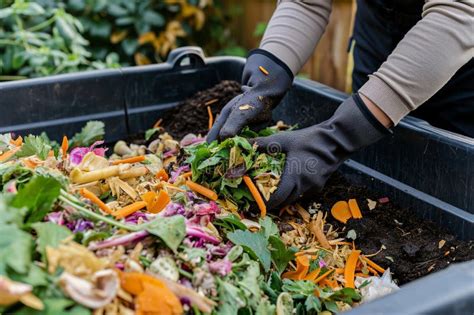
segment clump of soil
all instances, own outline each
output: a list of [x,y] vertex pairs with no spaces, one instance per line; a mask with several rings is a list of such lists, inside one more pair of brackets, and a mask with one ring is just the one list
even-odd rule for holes
[[[356,231],[357,237],[355,241],[356,246],[366,254],[376,253],[383,245],[385,249],[371,259],[383,267],[391,270],[400,285],[424,276],[429,273],[445,268],[452,263],[470,260],[474,259],[473,243],[459,240],[433,223],[420,219],[409,209],[400,208],[390,201],[383,203],[378,201],[375,209],[369,210],[367,203],[367,198],[376,201],[384,196],[376,192],[370,191],[363,187],[351,185],[340,173],[335,173],[330,179],[321,193],[313,197],[311,202],[306,203],[306,206],[315,202],[321,204],[321,209],[329,212],[333,204],[337,201],[355,198],[358,202],[364,217],[359,220],[349,220],[345,226],[341,224],[328,215],[328,221],[340,230],[342,235],[352,229]],[[240,93],[240,85],[233,81],[223,81],[213,88],[200,92],[184,102],[171,113],[164,126],[166,130],[178,139],[189,133],[202,134],[207,133],[208,117],[206,102],[217,99],[211,106],[214,117],[229,100]]]
[[211,88],[197,93],[180,104],[170,112],[168,117],[164,122],[163,126],[166,131],[171,134],[174,138],[179,139],[190,133],[200,134],[205,135],[208,130],[208,121],[209,117],[207,107],[210,106],[214,119],[224,106],[234,97],[241,93],[241,87],[239,83],[235,81],[225,80]]
[[[355,230],[357,235],[355,242],[357,248],[361,249],[363,253],[369,254],[377,252],[383,245],[385,249],[371,259],[383,267],[390,269],[399,284],[403,284],[424,276],[432,272],[445,268],[450,264],[474,259],[474,242],[458,240],[452,235],[432,222],[421,220],[411,210],[398,207],[390,200],[384,203],[377,201],[385,196],[362,187],[352,185],[339,173],[335,173],[330,179],[321,193],[313,198],[313,202],[321,203],[321,209],[329,212],[333,204],[340,200],[357,199],[363,215],[361,220],[349,220],[345,226],[334,219],[328,213],[328,222],[344,231],[343,236],[351,229]],[[378,202],[375,209],[369,210],[367,198]]]

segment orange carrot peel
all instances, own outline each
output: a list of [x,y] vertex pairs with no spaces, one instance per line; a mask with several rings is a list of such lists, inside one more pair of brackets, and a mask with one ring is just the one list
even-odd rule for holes
[[168,194],[165,190],[160,190],[160,191],[157,195],[154,191],[150,191],[146,193],[141,196],[142,200],[146,202],[147,206],[146,204],[147,210],[151,213],[158,213],[162,211],[169,203],[171,199]]
[[167,173],[164,169],[162,169],[156,173],[155,177],[160,180],[164,181],[168,181],[169,179],[169,177]]
[[207,106],[208,118],[209,116],[208,121],[208,129],[210,130],[212,128],[214,120],[211,108],[210,106]]
[[306,277],[309,270],[309,268],[310,264],[308,255],[301,255],[297,257],[296,258],[296,270],[287,272],[282,274],[282,278],[286,278],[294,280],[302,280]]
[[214,201],[218,199],[218,195],[213,191],[210,189],[198,184],[188,180],[187,182],[186,180],[186,186],[195,192],[196,192],[208,198],[209,199]]
[[7,151],[0,155],[0,163],[7,161],[9,159],[15,155],[15,154],[22,148],[18,146],[8,151]]
[[116,165],[128,163],[137,163],[142,162],[145,160],[145,156],[141,155],[139,156],[137,156],[129,158],[118,160],[112,161],[112,165]]
[[347,260],[346,263],[344,271],[345,287],[351,288],[355,288],[354,280],[356,267],[359,256],[361,251],[359,250],[352,250],[352,251]]
[[108,214],[112,214],[113,212],[103,201],[99,199],[96,195],[85,188],[81,188],[80,191],[79,190],[81,196],[89,200],[95,204],[103,211]]
[[137,201],[118,210],[113,213],[113,214],[117,219],[121,219],[126,217],[147,206],[147,203],[143,201]]
[[378,272],[383,273],[385,272],[385,269],[380,266],[368,258],[364,256],[361,256],[361,259],[366,262],[368,266],[372,267],[374,269]]
[[261,217],[265,217],[267,212],[266,205],[260,193],[255,185],[249,176],[245,175],[244,174],[243,179],[246,185],[250,191],[257,204],[257,205],[260,210],[260,215]]
[[192,177],[192,171],[188,171],[190,172],[186,172],[181,175],[183,178],[187,178]]
[[20,136],[18,136],[16,140],[11,139],[10,142],[12,144],[16,146],[17,147],[21,146],[23,143],[23,138]]
[[352,215],[349,208],[349,204],[345,201],[338,201],[332,206],[331,211],[331,215],[337,220],[342,223],[346,224],[348,219],[352,218]]
[[360,219],[362,218],[362,214],[359,206],[356,199],[349,199],[348,203],[350,212],[351,212],[353,218],[356,219]]
[[330,269],[332,270],[329,270],[314,280],[315,285],[316,284],[320,282],[320,281],[324,279],[332,273],[334,272],[334,269]]
[[168,288],[164,282],[151,276],[142,273],[134,272],[124,273],[126,272],[119,272],[121,287],[124,291],[136,296],[136,314],[161,314],[178,315],[184,312],[180,301],[174,293]]
[[63,136],[61,147],[62,157],[64,159],[66,158],[68,149],[69,148],[69,144],[67,136]]

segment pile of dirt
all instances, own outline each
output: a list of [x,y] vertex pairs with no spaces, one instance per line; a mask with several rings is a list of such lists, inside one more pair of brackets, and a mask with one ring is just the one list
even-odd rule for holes
[[241,93],[241,87],[239,83],[234,81],[225,80],[211,88],[197,93],[190,98],[181,103],[167,115],[167,118],[163,124],[164,129],[176,139],[180,139],[190,132],[204,135],[208,132],[208,121],[209,117],[207,107],[208,105],[212,112],[214,119],[221,110],[232,98]]
[[[418,218],[412,210],[399,207],[387,197],[376,192],[371,191],[363,187],[351,185],[340,173],[334,173],[321,193],[313,197],[311,202],[304,203],[307,205],[314,202],[321,204],[321,209],[329,212],[328,221],[345,234],[352,229],[356,232],[355,246],[368,254],[377,252],[384,246],[382,251],[371,259],[383,267],[390,269],[399,284],[403,284],[424,276],[435,271],[446,268],[450,264],[474,259],[474,242],[460,240],[435,224]],[[363,214],[362,220],[349,220],[345,226],[332,218],[329,211],[336,201],[347,199],[356,198]],[[369,210],[368,199],[378,202],[373,210]]]
[[[321,209],[329,212],[333,204],[340,200],[357,199],[363,215],[361,220],[351,220],[344,226],[328,215],[328,221],[344,233],[352,229],[356,232],[357,236],[355,241],[356,247],[368,254],[377,252],[384,246],[382,251],[371,259],[385,268],[389,268],[400,285],[444,268],[452,263],[470,260],[474,259],[473,243],[459,240],[435,224],[416,217],[412,210],[401,208],[391,201],[385,202],[378,202],[374,210],[368,210],[367,199],[377,201],[381,198],[387,197],[376,192],[370,191],[363,187],[351,185],[340,173],[335,173],[330,179],[321,193],[313,197],[311,202],[306,202],[306,206],[315,202],[321,204]],[[183,103],[172,112],[164,125],[165,129],[178,139],[189,133],[203,134],[207,132],[208,119],[207,104],[210,104],[214,118],[228,101],[240,93],[240,85],[233,81],[223,81],[214,87],[198,93]]]

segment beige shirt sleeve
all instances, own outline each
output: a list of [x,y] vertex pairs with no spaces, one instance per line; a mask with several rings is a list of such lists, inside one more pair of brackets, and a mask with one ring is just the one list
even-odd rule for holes
[[360,88],[359,92],[372,101],[396,124],[407,114],[425,102],[446,84],[456,71],[474,57],[474,0],[461,1],[427,0],[424,6],[422,19],[408,32],[388,58],[374,74],[370,75],[369,81]]
[[290,1],[280,0],[276,9],[268,25],[259,48],[269,51],[285,63],[295,75],[300,70],[312,54],[328,23],[330,12],[331,12],[332,0],[314,0]]

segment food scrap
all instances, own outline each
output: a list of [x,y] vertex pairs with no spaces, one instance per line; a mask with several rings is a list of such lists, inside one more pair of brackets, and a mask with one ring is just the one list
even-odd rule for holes
[[[30,136],[13,140],[9,134],[0,136],[0,183],[3,191],[0,197],[0,238],[6,241],[0,247],[0,311],[7,313],[28,313],[35,310],[57,313],[77,312],[87,314],[236,314],[242,311],[259,314],[288,314],[303,304],[308,314],[325,311],[335,313],[358,305],[364,298],[358,280],[378,276],[386,270],[370,260],[340,235],[344,234],[326,222],[327,213],[320,209],[306,209],[300,204],[289,206],[286,212],[297,214],[289,219],[276,218],[267,212],[265,203],[278,186],[285,161],[285,154],[268,155],[260,152],[247,140],[256,136],[272,134],[292,128],[281,123],[263,130],[260,135],[246,128],[241,135],[218,142],[207,143],[202,136],[190,134],[178,141],[157,124],[147,137],[147,145],[118,141],[110,152],[103,141],[104,127],[101,122],[90,122],[82,131],[69,139],[64,137],[61,145],[41,136]],[[361,216],[357,203],[341,201],[332,208],[331,214],[341,222]],[[280,228],[288,224],[292,229],[285,232]]]

